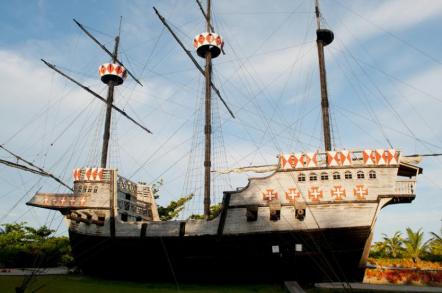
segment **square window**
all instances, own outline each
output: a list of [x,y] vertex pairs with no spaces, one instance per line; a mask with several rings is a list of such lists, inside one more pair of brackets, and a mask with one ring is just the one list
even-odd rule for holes
[[273,221],[279,221],[280,219],[280,210],[271,210],[270,213],[270,220]]

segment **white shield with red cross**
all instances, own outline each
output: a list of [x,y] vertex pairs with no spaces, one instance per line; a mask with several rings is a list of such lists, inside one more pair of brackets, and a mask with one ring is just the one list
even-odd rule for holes
[[290,203],[294,203],[300,199],[301,195],[301,193],[296,189],[298,188],[289,188],[287,192],[285,192],[286,198]]
[[319,202],[323,197],[323,191],[318,187],[311,187],[308,192],[309,199],[313,202]]
[[331,196],[337,201],[343,200],[346,196],[346,190],[341,186],[339,185],[335,185],[331,190]]
[[268,201],[270,201],[278,199],[278,193],[272,189],[271,188],[269,189],[265,189],[267,190],[262,193],[263,197],[263,200]]
[[368,194],[368,188],[365,188],[364,185],[360,184],[361,185],[355,185],[357,186],[353,189],[353,193],[356,199],[359,200],[364,200]]

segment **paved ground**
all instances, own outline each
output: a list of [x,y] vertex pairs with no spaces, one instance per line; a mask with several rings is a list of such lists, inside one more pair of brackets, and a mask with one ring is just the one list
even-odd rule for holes
[[59,275],[68,274],[69,270],[67,267],[57,267],[53,268],[44,268],[40,269],[30,268],[17,268],[13,269],[1,268],[0,271],[0,275],[9,276],[17,276],[30,275],[33,273],[39,275]]
[[[420,286],[398,285],[389,285],[354,283],[350,283],[351,288],[360,290],[381,291],[404,292],[442,292],[442,287],[428,287]],[[348,285],[345,283],[319,283],[314,285],[315,287],[322,288],[335,289],[344,288],[348,288]]]

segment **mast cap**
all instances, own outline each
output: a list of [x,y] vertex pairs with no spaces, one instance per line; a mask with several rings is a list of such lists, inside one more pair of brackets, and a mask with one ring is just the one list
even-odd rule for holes
[[198,56],[205,58],[206,52],[210,51],[212,55],[212,58],[215,58],[219,56],[222,50],[222,48],[224,44],[224,42],[221,36],[215,33],[206,32],[198,35],[194,38],[194,46],[196,49]]
[[331,30],[327,29],[319,29],[316,31],[317,39],[317,40],[322,41],[322,42],[324,45],[325,46],[329,45],[334,39],[334,34]]
[[121,85],[126,78],[127,77],[127,73],[126,69],[122,66],[118,64],[110,63],[105,63],[99,67],[99,73],[101,77],[102,82],[108,85],[110,81],[114,81],[114,85]]

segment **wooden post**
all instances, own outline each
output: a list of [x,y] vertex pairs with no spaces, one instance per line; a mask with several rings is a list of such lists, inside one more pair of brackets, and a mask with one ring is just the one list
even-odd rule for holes
[[[206,63],[205,70],[205,125],[204,129],[205,141],[204,177],[204,218],[207,219],[210,217],[211,191],[211,135],[212,132],[211,127],[211,84],[212,62],[212,53],[208,49],[205,56]],[[206,15],[207,25],[207,32],[211,33],[211,27],[210,23],[211,15],[211,1],[209,0],[207,2],[207,11]]]
[[[101,160],[101,167],[106,169],[107,163],[108,153],[110,134],[111,121],[112,111],[112,107],[114,96],[114,90],[115,84],[111,79],[108,84],[107,104],[105,122],[103,137],[102,153]],[[115,63],[117,59],[119,42],[119,35],[115,39],[115,43],[113,55],[112,59],[112,63]]]
[[[323,126],[324,144],[326,152],[331,150],[331,136],[330,125],[329,106],[327,86],[326,74],[324,52],[324,42],[318,38],[316,42],[317,44],[318,56],[319,64],[319,68],[321,88],[321,98],[322,118]],[[320,31],[320,21],[319,0],[315,0],[315,10],[317,25],[317,30]]]

